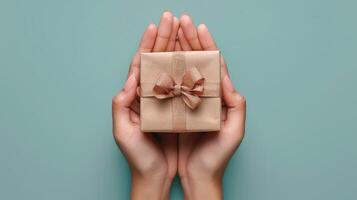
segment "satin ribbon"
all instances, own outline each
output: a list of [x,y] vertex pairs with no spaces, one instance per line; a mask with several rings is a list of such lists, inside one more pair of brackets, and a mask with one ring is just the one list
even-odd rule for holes
[[184,102],[190,109],[194,109],[198,107],[201,102],[202,101],[200,97],[203,93],[204,89],[204,79],[200,73],[197,68],[193,67],[187,70],[186,70],[182,78],[181,83],[176,83],[173,78],[173,77],[166,73],[162,73],[157,80],[155,85],[153,89],[154,95],[157,99],[166,99],[171,98],[177,96],[181,96]]

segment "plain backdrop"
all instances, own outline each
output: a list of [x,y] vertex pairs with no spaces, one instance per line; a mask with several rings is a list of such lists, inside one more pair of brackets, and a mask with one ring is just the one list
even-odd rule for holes
[[[175,1],[153,0],[149,1],[85,0],[0,0],[0,200],[84,199],[91,200],[103,199],[107,200],[128,199],[130,188],[130,174],[125,160],[113,141],[111,129],[111,98],[120,89],[126,78],[128,66],[144,29],[151,22],[158,23],[161,13],[168,9],[178,16],[185,12],[190,13],[196,23],[206,23],[227,61],[230,73],[235,85],[248,100],[246,136],[241,146],[229,164],[224,179],[224,198],[230,200],[240,199],[249,200],[356,199],[357,181],[357,108],[356,79],[357,67],[357,0],[285,0]],[[172,200],[183,199],[182,190],[177,179],[171,191]]]

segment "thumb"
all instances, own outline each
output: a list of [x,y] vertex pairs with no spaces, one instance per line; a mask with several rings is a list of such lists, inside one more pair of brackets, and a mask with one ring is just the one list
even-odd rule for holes
[[223,99],[227,108],[227,120],[225,121],[225,125],[234,132],[241,135],[244,133],[245,116],[246,112],[246,103],[245,98],[238,93],[234,88],[232,82],[228,76],[229,75],[225,75],[222,82]]
[[130,121],[130,107],[132,103],[135,99],[136,95],[137,81],[134,74],[133,74],[128,77],[128,78],[122,90],[113,98],[112,105],[113,117],[114,123],[122,121],[125,123],[129,123]]

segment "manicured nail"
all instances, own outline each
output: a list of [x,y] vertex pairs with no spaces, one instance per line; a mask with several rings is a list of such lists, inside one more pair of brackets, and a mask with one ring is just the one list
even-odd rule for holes
[[137,82],[136,84],[136,79],[134,74],[131,74],[127,80],[124,86],[124,91],[128,91],[132,89],[136,86]]
[[224,80],[224,86],[228,91],[233,92],[235,91],[234,87],[232,82],[228,76],[227,74],[226,77],[225,75],[223,82]]

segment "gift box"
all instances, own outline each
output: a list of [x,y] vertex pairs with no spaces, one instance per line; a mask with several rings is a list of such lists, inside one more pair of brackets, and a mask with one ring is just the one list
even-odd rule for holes
[[167,52],[141,53],[140,92],[140,124],[142,132],[201,132],[216,131],[220,130],[221,124],[221,101],[220,78],[220,51],[178,51],[176,52]]

